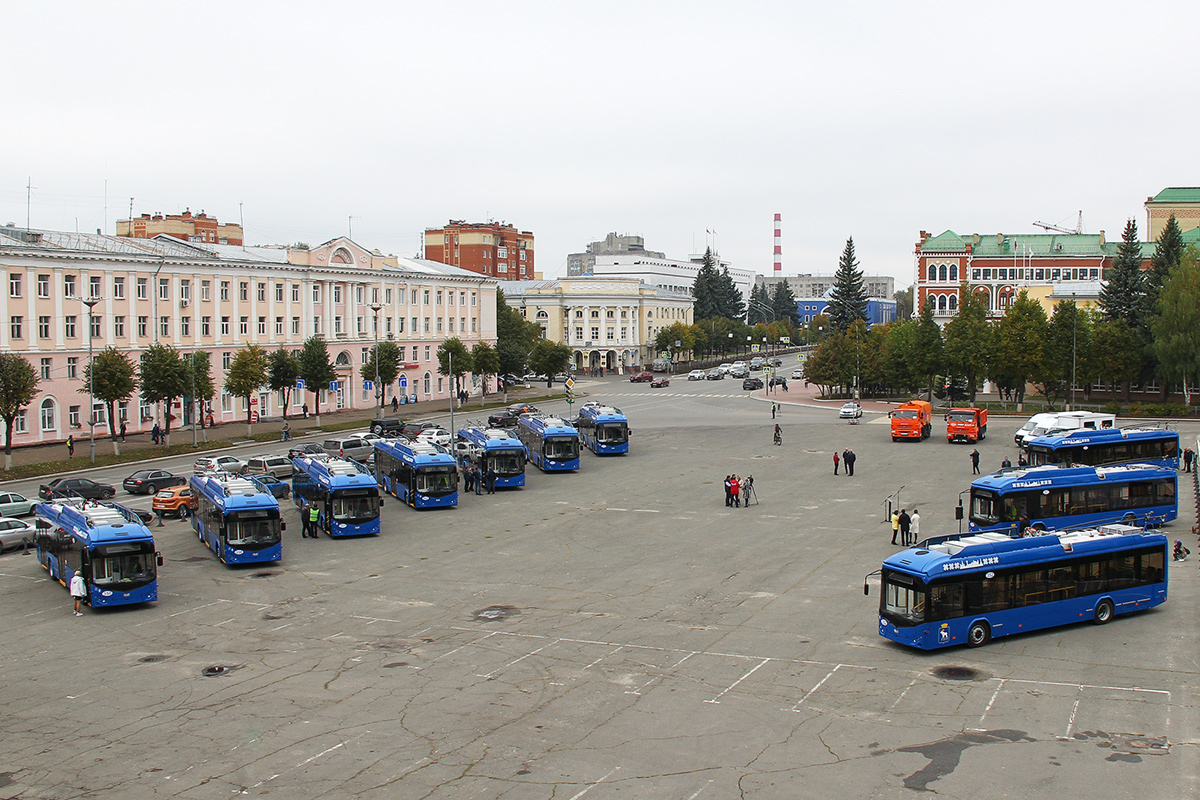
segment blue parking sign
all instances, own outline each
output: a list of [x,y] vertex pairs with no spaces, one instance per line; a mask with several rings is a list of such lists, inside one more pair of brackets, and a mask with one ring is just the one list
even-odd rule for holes
[[398,384],[400,388],[406,388],[408,384],[406,376],[402,375],[399,377]]

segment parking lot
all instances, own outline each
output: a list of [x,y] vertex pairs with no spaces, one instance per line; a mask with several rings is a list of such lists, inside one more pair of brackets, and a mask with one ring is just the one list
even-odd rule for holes
[[[355,540],[301,539],[298,515],[288,502],[282,564],[245,569],[224,568],[178,520],[153,530],[166,563],[160,572],[160,600],[149,607],[71,615],[66,591],[48,582],[30,555],[0,557],[0,590],[6,615],[1,730],[8,746],[0,781],[5,797],[48,798],[101,796],[209,798],[245,795],[317,798],[702,798],[893,797],[921,791],[954,798],[1047,797],[1061,794],[1151,798],[1194,796],[1198,791],[1196,561],[1171,565],[1171,600],[1159,609],[1102,626],[1076,626],[998,640],[983,648],[921,653],[890,644],[876,634],[877,585],[864,597],[863,580],[891,551],[886,499],[921,508],[923,535],[956,530],[953,507],[970,482],[969,448],[934,438],[918,444],[891,443],[885,417],[869,410],[859,425],[837,420],[837,407],[783,406],[784,446],[772,447],[770,407],[730,381],[688,382],[678,375],[666,389],[614,380],[589,383],[590,396],[622,407],[633,431],[629,456],[602,459],[585,452],[578,474],[531,474],[524,490],[461,498],[457,509],[415,512],[388,498],[381,536]],[[1015,454],[1011,433],[1022,421],[996,419],[980,449],[986,469]],[[721,482],[730,472],[755,476],[758,504],[726,509]],[[854,478],[832,474],[832,454],[850,446],[859,455]],[[1179,538],[1195,521],[1181,518],[1167,533]]]

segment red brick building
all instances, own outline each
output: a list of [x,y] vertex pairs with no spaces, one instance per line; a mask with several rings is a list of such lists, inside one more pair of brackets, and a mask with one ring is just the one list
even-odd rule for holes
[[536,278],[534,270],[534,235],[527,231],[519,231],[513,226],[504,222],[471,223],[461,220],[450,220],[445,227],[425,229],[425,258],[502,280],[527,280]]
[[214,244],[243,245],[243,231],[241,225],[229,224],[222,224],[214,217],[207,216],[204,212],[194,215],[186,209],[181,215],[144,214],[131,220],[119,220],[116,224],[116,236],[136,238],[152,238],[160,234],[165,234],[181,240]]

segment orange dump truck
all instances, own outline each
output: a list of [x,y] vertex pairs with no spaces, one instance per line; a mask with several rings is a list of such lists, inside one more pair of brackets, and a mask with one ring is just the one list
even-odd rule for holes
[[931,416],[932,408],[929,402],[922,400],[912,400],[904,403],[890,413],[891,423],[891,435],[893,441],[900,441],[904,439],[914,439],[918,442],[932,435]]
[[987,409],[973,408],[952,408],[945,417],[947,425],[947,441],[952,443],[958,441],[963,441],[973,443],[985,438],[987,429]]

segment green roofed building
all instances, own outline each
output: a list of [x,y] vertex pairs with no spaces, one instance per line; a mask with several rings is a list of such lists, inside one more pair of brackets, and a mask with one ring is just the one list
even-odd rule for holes
[[1154,196],[1147,198],[1145,205],[1147,217],[1146,230],[1151,241],[1156,241],[1160,235],[1170,216],[1174,215],[1181,230],[1185,232],[1200,227],[1200,187],[1172,187],[1164,189]]

